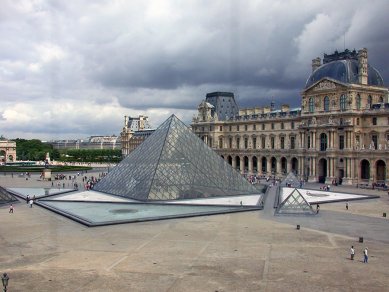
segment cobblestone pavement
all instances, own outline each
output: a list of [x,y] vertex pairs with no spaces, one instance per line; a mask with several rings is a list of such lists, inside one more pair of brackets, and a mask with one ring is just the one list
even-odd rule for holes
[[[23,202],[16,204],[14,214],[8,214],[8,206],[0,207],[0,273],[7,272],[10,276],[8,291],[213,291],[386,291],[389,284],[389,263],[388,218],[383,218],[381,213],[389,211],[389,200],[386,192],[343,187],[339,186],[337,191],[380,194],[381,199],[351,202],[347,211],[344,203],[323,204],[318,217],[295,217],[281,218],[272,216],[271,208],[260,211],[109,226],[89,228],[37,206],[30,208]],[[28,181],[21,177],[0,174],[0,185],[7,187],[37,187],[50,186],[51,182],[41,182],[34,174]],[[362,264],[362,251],[367,245],[369,252],[369,264]],[[349,250],[352,244],[356,250],[355,261],[349,260]],[[315,183],[305,187],[320,188]],[[360,236],[364,237],[364,243],[357,242]],[[301,225],[301,230],[296,230],[296,223]]]

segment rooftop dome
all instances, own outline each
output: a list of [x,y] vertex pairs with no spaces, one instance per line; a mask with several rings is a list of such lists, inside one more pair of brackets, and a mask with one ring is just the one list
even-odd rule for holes
[[[318,81],[325,77],[337,80],[343,83],[350,83],[357,84],[359,83],[358,76],[358,61],[357,57],[354,53],[355,51],[351,52],[347,50],[345,53],[340,53],[336,52],[332,55],[324,55],[323,64],[315,70],[312,73],[307,80],[305,87],[306,89]],[[379,86],[384,86],[383,79],[378,70],[368,64],[368,85]]]

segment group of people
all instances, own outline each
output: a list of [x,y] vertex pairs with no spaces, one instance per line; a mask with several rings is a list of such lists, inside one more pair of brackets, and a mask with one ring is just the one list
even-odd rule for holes
[[[32,198],[28,195],[26,197],[26,203],[29,204],[30,208],[32,208],[35,200],[36,200],[35,194]],[[14,208],[13,204],[10,204],[9,209],[9,213],[14,213]]]
[[[368,263],[368,249],[366,246],[365,249],[363,251],[363,263]],[[350,257],[351,255],[350,259],[353,260],[354,260],[355,252],[354,246],[351,246],[350,251]]]

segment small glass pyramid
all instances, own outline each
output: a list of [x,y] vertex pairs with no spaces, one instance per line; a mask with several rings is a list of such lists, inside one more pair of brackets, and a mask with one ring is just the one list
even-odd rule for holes
[[300,182],[293,172],[289,172],[287,176],[284,178],[280,184],[281,186],[294,187],[299,187],[300,183]]
[[288,196],[277,208],[275,213],[278,214],[290,214],[311,215],[316,214],[312,207],[309,203],[297,189],[294,189]]
[[262,190],[252,185],[200,139],[182,122],[173,114],[149,137],[112,170],[95,186],[93,190],[143,201],[170,200],[187,199],[249,194],[261,194]]
[[14,202],[18,200],[4,188],[0,186],[0,204],[4,204]]

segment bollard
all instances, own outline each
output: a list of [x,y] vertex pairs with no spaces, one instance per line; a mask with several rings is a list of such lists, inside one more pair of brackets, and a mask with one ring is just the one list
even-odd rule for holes
[[383,213],[383,217],[386,217],[386,213]]
[[363,237],[359,237],[359,242],[362,243],[363,243]]
[[297,225],[297,228],[295,229],[300,230],[300,225]]

